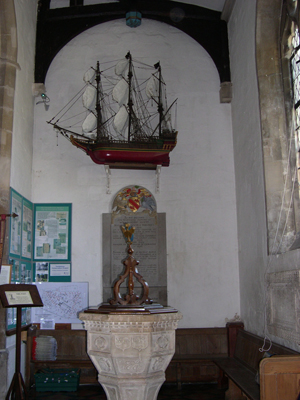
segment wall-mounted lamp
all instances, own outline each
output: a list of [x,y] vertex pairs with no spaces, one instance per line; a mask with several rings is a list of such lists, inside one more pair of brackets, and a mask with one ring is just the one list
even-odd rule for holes
[[44,84],[42,83],[33,83],[32,86],[32,93],[34,97],[42,97],[40,98],[42,99],[35,104],[39,104],[43,103],[46,111],[48,110],[49,106],[50,98],[44,93],[46,93],[46,89]]
[[45,110],[47,111],[49,107],[50,98],[44,93],[41,93],[41,98],[42,100],[37,102],[36,105],[43,103],[44,103]]
[[132,28],[135,28],[141,25],[142,18],[142,14],[138,11],[130,11],[126,13],[126,25]]

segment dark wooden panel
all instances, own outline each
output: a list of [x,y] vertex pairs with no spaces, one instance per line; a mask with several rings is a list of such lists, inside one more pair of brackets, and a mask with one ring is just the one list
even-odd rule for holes
[[56,339],[57,343],[57,359],[76,359],[89,360],[89,357],[87,353],[87,334],[85,330],[37,330],[37,336],[52,336]]
[[217,382],[219,374],[219,370],[217,366],[211,361],[207,360],[201,360],[197,362],[192,361],[183,363],[181,366],[181,381],[189,383],[190,382]]
[[228,353],[227,342],[227,328],[187,328],[176,330],[176,348],[174,356],[169,366],[166,371],[166,382],[177,382],[179,386],[183,383],[200,382],[216,382],[219,377],[219,369],[212,360],[216,357],[227,357]]
[[[264,351],[261,352],[260,350],[263,346],[264,342],[263,338],[260,337],[246,331],[241,330],[238,333],[235,353],[234,357],[240,362],[247,367],[254,373],[258,372],[260,362],[264,355]],[[297,352],[286,347],[274,343],[269,351],[270,354],[289,355],[298,354]]]
[[176,332],[176,344],[175,356],[202,354],[227,354],[227,333],[226,328],[193,328],[189,329],[178,329]]
[[229,357],[233,357],[235,352],[237,337],[239,330],[244,329],[244,325],[243,322],[239,321],[237,322],[229,322],[226,324],[228,341],[228,353]]

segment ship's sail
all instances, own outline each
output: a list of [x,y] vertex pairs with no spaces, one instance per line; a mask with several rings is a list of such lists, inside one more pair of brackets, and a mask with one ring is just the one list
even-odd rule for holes
[[118,103],[120,107],[128,102],[129,88],[128,83],[125,79],[121,79],[115,86],[112,93],[114,101],[118,102]]
[[93,68],[88,68],[90,69],[86,71],[83,77],[84,82],[89,83],[93,84],[92,83],[94,82],[96,74],[96,70]]
[[126,59],[122,60],[116,64],[115,69],[115,73],[116,75],[124,77],[128,72],[129,63],[129,59],[125,58]]
[[96,97],[97,91],[95,87],[91,85],[88,85],[85,90],[82,97],[83,102],[83,106],[87,109],[93,111],[91,110],[95,110],[96,101]]
[[84,133],[88,135],[89,137],[94,138],[96,137],[94,133],[92,132],[96,129],[97,123],[97,119],[95,115],[92,112],[88,114],[88,115],[85,119],[82,125],[82,129]]
[[116,131],[118,134],[118,139],[125,139],[126,131],[126,130],[128,127],[128,122],[129,116],[126,107],[123,105],[120,109],[116,115],[114,119],[113,126]]
[[158,100],[159,94],[159,81],[157,77],[153,75],[152,75],[148,81],[146,87],[146,93],[149,99],[150,98],[157,98]]

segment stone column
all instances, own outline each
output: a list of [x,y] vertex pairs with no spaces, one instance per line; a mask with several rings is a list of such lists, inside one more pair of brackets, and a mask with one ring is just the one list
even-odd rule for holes
[[91,313],[82,313],[78,316],[84,322],[88,337],[87,349],[88,353],[98,372],[98,380],[105,390],[108,400],[156,400],[161,386],[165,380],[165,371],[175,352],[175,332],[178,322],[183,317],[179,312],[152,314],[127,314],[122,312],[110,314]]
[[[17,36],[15,10],[13,0],[1,0],[0,3],[0,172],[0,214],[9,212],[10,175],[11,163],[12,133],[15,84],[17,61]],[[4,399],[7,391],[7,363],[8,355],[6,350],[5,315],[5,311],[0,304],[0,374],[1,378],[0,393],[0,400]],[[8,253],[7,249],[8,241],[6,236],[6,245],[4,249],[3,261],[7,262]]]

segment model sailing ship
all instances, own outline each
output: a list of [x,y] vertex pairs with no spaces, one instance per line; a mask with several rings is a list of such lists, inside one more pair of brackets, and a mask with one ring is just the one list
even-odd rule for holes
[[[137,61],[134,62],[129,51],[125,58],[112,67],[106,67],[106,63],[100,65],[98,61],[96,68],[89,69],[84,76],[85,86],[59,113],[48,122],[75,146],[86,152],[95,163],[108,165],[117,168],[131,168],[154,169],[157,165],[170,166],[169,153],[176,147],[177,133],[171,124],[171,110],[176,103],[176,99],[168,108],[166,96],[166,86],[162,76],[160,62],[153,67]],[[137,78],[136,72],[138,68],[143,75],[147,71],[147,77]],[[84,112],[78,108],[83,106],[77,104],[82,97]],[[110,72],[114,67],[114,74]]]

